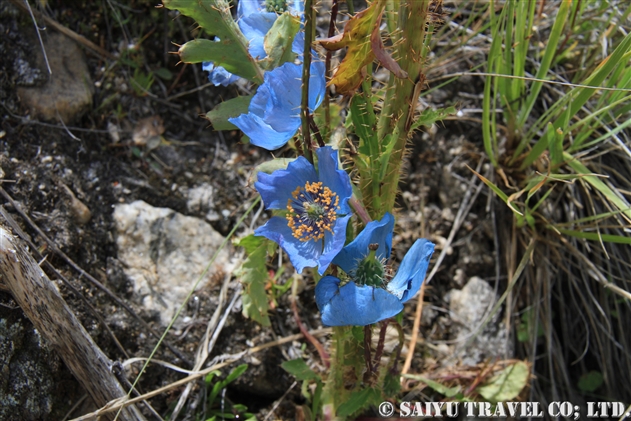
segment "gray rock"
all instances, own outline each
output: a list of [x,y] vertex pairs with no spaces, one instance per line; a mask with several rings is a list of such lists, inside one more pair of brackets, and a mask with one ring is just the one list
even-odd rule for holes
[[[186,297],[216,251],[225,238],[208,224],[200,219],[183,215],[167,208],[156,208],[142,201],[137,201],[130,204],[116,205],[114,213],[117,235],[118,257],[124,268],[124,272],[133,284],[134,295],[146,310],[158,312],[162,323],[166,326]],[[234,264],[230,261],[228,252],[225,248],[220,253],[204,279],[198,286],[203,286],[212,274],[220,271],[226,273],[234,270]]]
[[[19,86],[16,91],[20,100],[30,111],[33,117],[48,120],[57,120],[58,116],[67,123],[79,117],[91,107],[92,103],[93,86],[83,53],[75,43],[64,35],[49,31],[43,37],[45,50],[52,72],[46,83],[40,86]],[[41,49],[38,44],[34,49],[36,65],[44,75],[49,76]]]
[[491,310],[497,301],[497,297],[492,287],[485,281],[478,277],[472,277],[462,289],[449,291],[446,297],[449,301],[450,312],[453,322],[452,331],[457,341],[454,355],[446,361],[447,365],[454,363],[453,359],[459,359],[465,365],[474,365],[490,358],[508,358],[512,353],[506,329],[499,316],[502,311],[498,311],[472,341],[468,343],[472,333],[482,322],[486,316],[487,312]]

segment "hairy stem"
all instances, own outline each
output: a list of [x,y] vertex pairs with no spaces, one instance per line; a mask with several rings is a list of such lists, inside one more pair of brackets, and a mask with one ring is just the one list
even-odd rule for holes
[[405,145],[409,135],[418,96],[425,80],[422,70],[426,22],[430,0],[406,0],[401,2],[398,26],[401,30],[401,38],[395,52],[401,66],[409,75],[409,79],[400,79],[391,74],[388,84],[384,107],[380,116],[377,127],[379,140],[383,140],[387,134],[393,134],[395,142],[385,173],[381,188],[382,203],[382,212],[392,211],[395,203],[402,162],[404,157]]

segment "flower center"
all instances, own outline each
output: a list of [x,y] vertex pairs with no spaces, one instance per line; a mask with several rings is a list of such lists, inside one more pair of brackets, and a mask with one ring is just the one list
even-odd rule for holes
[[320,240],[324,237],[326,231],[333,232],[332,229],[337,217],[339,198],[337,194],[331,191],[328,187],[324,187],[321,182],[306,182],[304,187],[297,187],[292,194],[292,198],[288,200],[286,219],[294,237],[301,241]]
[[370,250],[368,255],[358,262],[357,267],[352,275],[355,281],[359,285],[366,285],[376,287],[384,287],[386,279],[385,273],[384,262],[380,261],[375,254],[379,244],[370,244]]
[[267,13],[268,12],[273,12],[282,13],[286,11],[287,11],[288,7],[287,1],[285,0],[265,0],[265,5]]

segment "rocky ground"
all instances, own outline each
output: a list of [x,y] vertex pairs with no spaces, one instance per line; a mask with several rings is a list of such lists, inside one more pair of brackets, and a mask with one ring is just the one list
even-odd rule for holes
[[[141,1],[113,8],[90,3],[81,9],[53,1],[43,13],[102,48],[109,56],[70,39],[39,19],[50,75],[30,16],[7,2],[0,3],[0,100],[2,104],[0,136],[0,204],[58,273],[45,270],[92,338],[112,361],[149,356],[158,340],[137,317],[161,334],[218,248],[255,197],[250,178],[255,165],[271,157],[268,152],[240,142],[237,132],[215,132],[200,115],[244,87],[218,88],[207,86],[201,69],[177,64],[173,42],[181,43],[189,37],[192,23]],[[506,280],[497,275],[493,227],[486,212],[487,193],[470,174],[481,159],[478,127],[465,120],[451,120],[413,138],[401,196],[395,247],[398,260],[417,237],[427,236],[438,245],[431,269],[440,255],[442,261],[426,289],[420,337],[409,373],[459,366],[473,367],[491,357],[511,357],[510,339],[498,316],[464,352],[462,342],[497,300],[499,286]],[[7,291],[0,291],[0,420],[71,419],[95,408],[60,358],[37,331]],[[162,345],[153,358],[189,369],[210,322],[217,335],[208,361],[300,332],[284,294],[271,313],[272,327],[263,328],[242,316],[238,282],[231,275],[241,252],[228,242],[198,286],[165,340],[178,354]],[[317,368],[318,355],[303,339],[297,339],[281,346],[271,347],[243,360],[250,368],[221,399],[244,404],[263,418],[279,402],[271,418],[293,419],[303,400],[292,378],[279,367],[283,360],[306,354]],[[468,104],[481,88],[481,81],[470,81],[424,98],[430,105]],[[313,298],[313,283],[300,277],[299,314],[308,329],[321,328]],[[184,377],[163,365],[150,365],[138,388],[144,393]],[[174,407],[185,387],[181,387],[149,400],[155,411],[164,418]],[[191,419],[204,404],[205,384],[195,383],[182,416]],[[236,236],[247,234],[267,217],[263,214],[246,217]],[[410,333],[415,311],[413,304],[406,309],[406,333]],[[93,277],[102,287],[73,268],[69,259]],[[142,366],[136,362],[126,369],[130,379]],[[154,82],[138,88],[147,74],[151,74]],[[139,25],[121,23],[120,19],[139,19]],[[54,252],[53,242],[68,258]],[[226,319],[219,330],[217,318]]]

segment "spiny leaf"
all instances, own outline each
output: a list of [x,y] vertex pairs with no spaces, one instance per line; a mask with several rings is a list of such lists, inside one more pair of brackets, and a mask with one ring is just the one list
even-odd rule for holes
[[374,28],[378,27],[382,12],[385,6],[385,1],[377,0],[366,9],[352,17],[345,25],[343,33],[336,36],[318,41],[325,49],[333,51],[346,47],[348,48],[345,57],[337,69],[330,83],[336,86],[338,94],[350,94],[358,88],[365,75],[365,67],[376,58],[372,48],[370,39]]
[[399,65],[386,50],[380,33],[380,29],[381,13],[371,34],[370,40],[371,42],[371,47],[376,59],[381,63],[381,65],[387,69],[399,78],[406,79],[408,75]]
[[223,67],[229,72],[250,80],[256,80],[257,76],[257,70],[252,64],[250,57],[239,53],[235,48],[234,43],[227,39],[223,39],[220,41],[214,41],[206,39],[196,39],[188,42],[181,46],[178,52],[180,56],[180,60],[185,63],[191,63],[212,62],[217,65]]
[[263,68],[270,70],[277,67],[286,62],[293,61],[296,54],[292,52],[292,43],[300,28],[300,20],[296,17],[292,16],[288,11],[277,18],[272,27],[266,35],[264,41],[264,48],[268,56],[260,62]]
[[[249,54],[247,48],[248,42],[243,35],[231,15],[229,3],[225,0],[196,1],[186,0],[163,0],[163,5],[169,9],[177,10],[182,14],[193,18],[209,35],[218,37],[221,41],[197,40],[191,41],[180,48],[181,60],[185,62],[192,57],[196,60],[211,61],[219,66],[225,67],[228,71],[258,83],[263,83],[262,72],[254,60]],[[203,53],[204,48],[207,52]]]
[[265,285],[268,279],[268,274],[266,266],[267,246],[268,241],[263,237],[256,236],[252,234],[245,237],[239,241],[238,245],[245,248],[246,253],[248,256],[236,273],[245,288],[242,293],[243,315],[254,320],[264,326],[271,326],[269,317],[267,313],[268,309],[268,299],[265,289]]
[[458,112],[454,106],[449,106],[451,107],[437,109],[427,108],[422,111],[420,115],[415,122],[411,125],[411,130],[415,130],[422,126],[430,126],[436,122],[441,121],[450,115],[454,115]]

